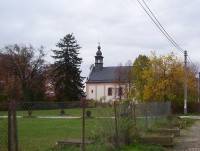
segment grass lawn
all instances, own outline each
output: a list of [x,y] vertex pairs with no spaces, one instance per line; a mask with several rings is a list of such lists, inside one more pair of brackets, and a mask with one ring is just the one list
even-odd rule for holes
[[[56,119],[26,118],[18,118],[17,121],[18,128],[19,150],[22,151],[49,151],[56,146],[57,140],[76,139],[81,139],[82,133],[82,118],[74,119]],[[109,118],[94,118],[92,119],[86,119],[86,138],[91,137],[93,128],[98,125],[96,124],[99,122],[103,124],[106,124],[104,120],[109,121],[115,119]],[[84,111],[90,110],[93,117],[113,117],[113,108],[107,107],[103,107],[99,108],[88,108]],[[32,116],[60,116],[61,109],[56,110],[32,110]],[[0,146],[7,144],[3,142],[2,136],[7,136],[7,122],[6,124],[7,119],[0,118]],[[82,108],[74,108],[72,109],[65,109],[65,116],[76,117],[82,117]],[[137,127],[145,127],[146,121],[145,117],[137,120]],[[102,151],[98,149],[99,147],[104,151],[103,146],[98,144],[94,146],[88,146],[87,150],[91,150],[96,147],[98,151]],[[28,111],[17,111],[17,116],[28,116]],[[148,119],[148,125],[163,119]],[[0,115],[7,115],[6,112]],[[74,151],[74,148],[70,149]],[[114,131],[114,124],[113,129]]]
[[[82,120],[80,119],[48,119],[28,118],[22,118],[18,119],[18,131],[19,145],[19,149],[22,151],[36,151],[34,150],[40,151],[47,150],[45,149],[51,148],[57,144],[55,143],[59,140],[74,139],[81,139],[82,129]],[[92,119],[86,119],[86,136],[88,137],[91,133],[91,125],[93,125],[94,120]]]
[[[50,119],[28,118],[19,118],[17,121],[18,128],[19,148],[20,151],[54,151],[65,151],[66,149],[67,148],[61,149],[54,149],[58,140],[77,139],[81,139],[82,131],[82,119]],[[97,123],[101,121],[101,119],[86,119],[86,138],[87,138],[92,135],[93,126]],[[106,151],[109,147],[109,149],[114,151],[113,147],[105,146],[100,145],[102,144],[97,144],[93,145],[90,145],[85,148],[89,151],[93,151],[94,148],[98,151]],[[6,119],[0,119],[0,129],[3,133],[0,134],[6,133],[6,125],[7,127]],[[139,148],[139,150],[137,145],[137,147],[125,147],[119,150],[123,151],[127,151],[131,150],[133,151],[142,150],[140,145]],[[78,151],[81,149],[79,148],[69,148],[66,150],[71,151]],[[1,142],[1,147],[6,144],[5,142]],[[144,120],[143,119],[140,123],[140,124],[144,124]],[[5,145],[2,151],[5,150],[6,146]],[[3,128],[1,123],[5,123],[4,124]],[[102,119],[102,123],[103,121],[104,123],[104,119]],[[8,134],[4,134],[4,136],[7,135]],[[112,120],[114,119],[109,119]]]
[[[82,135],[82,119],[50,119],[30,118],[19,118],[17,122],[18,122],[18,131],[19,145],[19,149],[22,151],[35,151],[35,150],[39,151],[48,150],[53,147],[57,145],[56,144],[58,140],[77,139],[81,139]],[[93,118],[95,119],[86,119],[85,123],[86,129],[86,138],[90,137],[92,135],[92,131],[94,128],[95,124],[102,121],[105,125],[106,124],[105,119],[97,119]],[[144,120],[140,122],[140,124],[144,124]],[[106,119],[106,121],[111,120],[115,120],[113,119]]]
[[[87,150],[85,151],[162,151],[166,150],[162,147],[161,146],[147,145],[137,143],[133,146],[123,146],[117,149],[116,149],[114,145],[110,146],[112,145],[99,144],[95,144],[87,145],[85,149]],[[48,151],[80,151],[83,149],[80,147],[73,147],[69,148],[53,148],[49,150],[45,150]]]
[[[86,108],[85,111],[90,110],[92,112],[92,116],[96,117],[103,116],[105,117],[112,116],[114,115],[112,113],[114,112],[112,108],[110,108],[106,107],[108,108]],[[32,116],[58,116],[60,115],[61,109],[56,109],[58,110],[33,110],[32,112]],[[73,108],[69,109],[64,109],[66,117],[67,116],[78,117],[76,116],[81,117],[82,115],[82,108]],[[28,111],[26,110],[24,111],[17,111],[17,115],[20,116],[28,116]]]
[[7,135],[8,137],[7,132],[7,127],[8,127],[7,123],[7,119],[3,118],[0,118],[0,151],[4,151],[7,150]]

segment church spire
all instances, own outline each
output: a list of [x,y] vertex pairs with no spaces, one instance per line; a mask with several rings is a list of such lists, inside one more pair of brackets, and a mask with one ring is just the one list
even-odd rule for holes
[[95,61],[95,68],[97,69],[101,69],[103,66],[103,58],[101,50],[100,42],[97,44],[99,44],[97,48],[98,48],[98,51],[96,52]]
[[101,56],[102,54],[101,49],[100,42],[97,44],[99,44],[97,48],[98,48],[98,52],[97,50],[96,55]]

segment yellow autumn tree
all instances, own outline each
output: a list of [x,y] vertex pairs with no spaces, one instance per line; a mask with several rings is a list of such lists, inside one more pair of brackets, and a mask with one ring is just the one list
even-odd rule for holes
[[141,101],[144,100],[144,90],[147,84],[148,80],[145,79],[144,76],[143,77],[145,71],[148,71],[150,66],[149,67],[149,63],[150,59],[147,56],[143,55],[139,55],[138,58],[136,58],[131,69],[131,77],[130,75],[131,81],[131,89],[130,94],[131,92],[130,96],[135,100]]
[[[184,89],[183,91],[184,81],[184,65],[182,61],[173,53],[171,53],[165,56],[163,55],[157,56],[155,52],[152,52],[152,54],[150,58],[150,67],[142,73],[142,75],[143,79],[147,81],[147,83],[144,89],[144,94],[143,101],[165,101],[178,102],[182,103],[184,94],[183,95]],[[188,93],[188,97],[191,101],[195,98],[195,94],[197,94],[196,89],[196,83],[197,85],[195,74],[196,76],[196,71],[189,66],[188,69]]]
[[[139,55],[135,60],[132,67],[131,72],[131,97],[136,100],[141,101],[169,101],[174,104],[183,105],[184,95],[184,64],[182,60],[177,57],[174,53],[170,53],[166,55],[158,55],[153,51],[150,57]],[[197,101],[197,79],[196,77],[197,73],[197,69],[189,64],[187,70],[187,79],[188,83],[187,87],[188,91],[188,103]]]

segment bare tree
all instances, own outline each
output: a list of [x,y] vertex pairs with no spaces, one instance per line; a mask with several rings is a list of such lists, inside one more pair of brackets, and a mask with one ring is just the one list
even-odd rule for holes
[[126,78],[128,85],[128,97],[130,97],[131,85],[131,80],[132,76],[131,72],[131,68],[133,64],[131,60],[128,60],[126,64],[125,75],[126,73],[127,78]]
[[13,81],[12,86],[15,89],[20,86],[17,84],[20,84],[22,94],[22,98],[23,100],[30,99],[31,95],[30,93],[31,87],[35,87],[39,84],[41,84],[42,77],[42,73],[44,70],[44,59],[43,59],[45,55],[43,51],[44,48],[42,46],[38,49],[36,49],[30,45],[29,46],[23,45],[13,44],[15,45],[8,45],[1,49],[2,53],[0,55],[0,59],[2,62],[0,69],[7,72],[7,78],[9,77],[9,81]]
[[131,66],[122,66],[122,63],[119,63],[119,64],[115,71],[115,83],[117,84],[118,88],[118,94],[120,102],[122,100],[122,96],[128,95],[126,94],[127,90],[127,85],[129,89],[129,87],[130,79],[129,75],[130,77],[130,72]]

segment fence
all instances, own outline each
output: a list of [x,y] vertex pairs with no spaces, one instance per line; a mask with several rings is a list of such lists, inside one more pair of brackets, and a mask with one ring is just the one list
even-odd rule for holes
[[8,118],[7,113],[6,111],[8,110],[7,105],[6,103],[1,103],[0,106],[0,118],[1,116],[0,121],[0,151],[5,151],[9,149],[7,149],[8,145]]
[[[81,146],[77,148],[71,147],[66,150],[92,150],[96,147],[95,144],[106,143],[113,144],[113,146],[118,147],[123,144],[131,144],[133,139],[139,137],[139,132],[149,128],[156,123],[165,121],[167,115],[171,114],[170,102],[150,103],[117,102],[102,103],[91,101],[83,101],[86,103],[80,102],[19,102],[12,104],[0,104],[0,136],[0,151],[10,150],[31,151],[59,151],[67,144],[72,143]],[[7,112],[9,107],[14,105],[14,107],[10,108],[12,111],[16,109],[16,117],[14,112]],[[93,145],[85,145],[91,142],[93,142]],[[9,119],[9,114],[12,114],[11,118]],[[15,147],[9,147],[10,144]],[[17,120],[15,122],[15,116]]]

